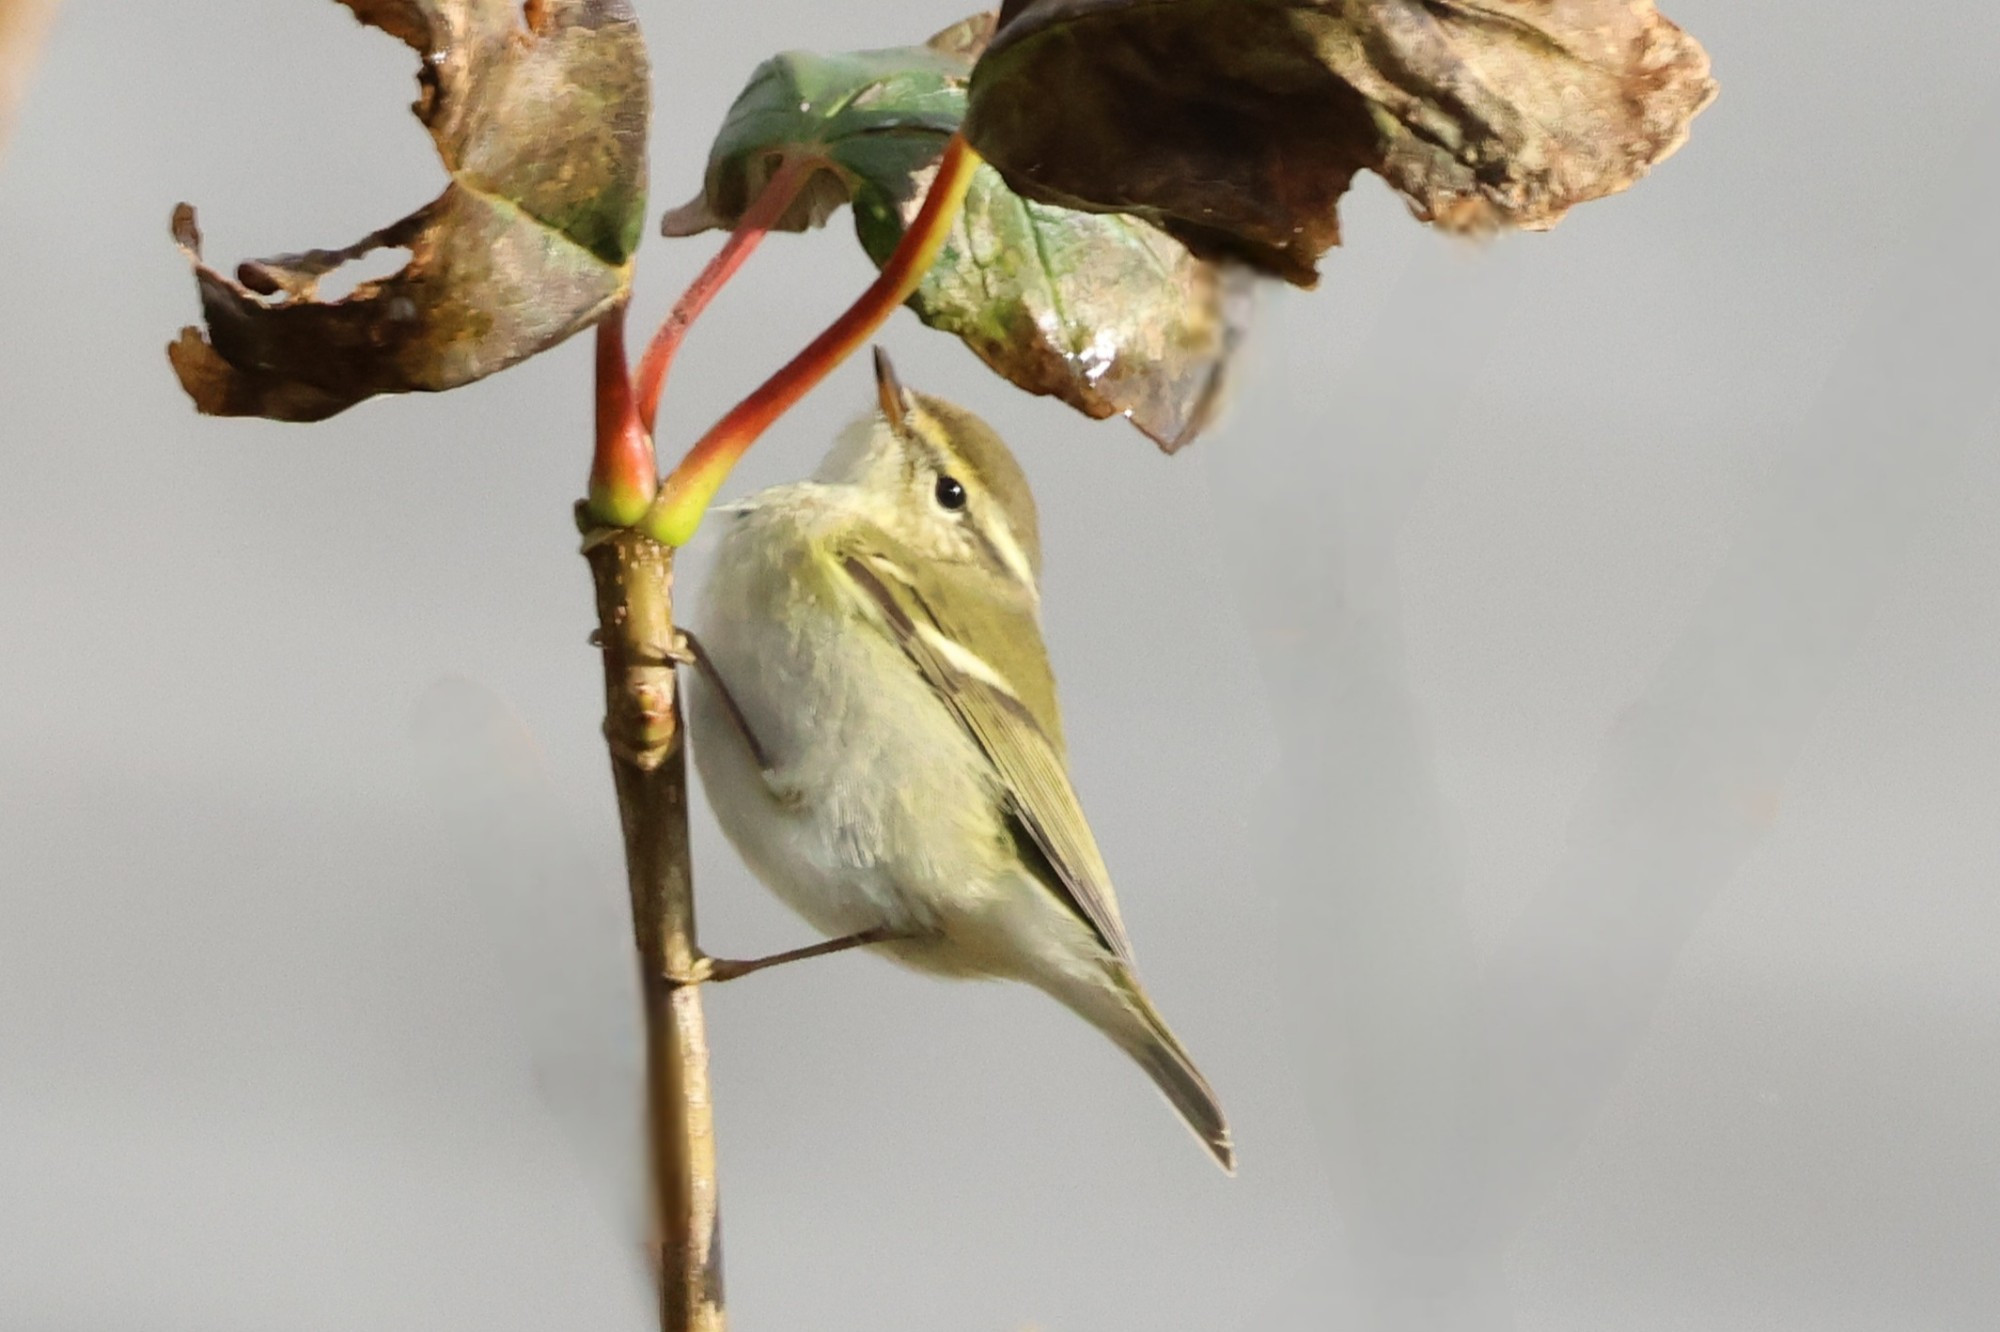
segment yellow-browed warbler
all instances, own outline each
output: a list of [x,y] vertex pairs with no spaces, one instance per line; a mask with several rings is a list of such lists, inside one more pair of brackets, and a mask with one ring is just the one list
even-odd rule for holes
[[879,351],[876,360],[880,410],[842,435],[811,481],[769,489],[731,507],[690,648],[704,669],[688,681],[695,761],[721,826],[756,875],[833,943],[807,952],[868,943],[909,966],[939,975],[1017,979],[1038,987],[1090,1022],[1135,1059],[1224,1168],[1234,1171],[1232,1140],[1216,1097],[1142,990],[1106,867],[1070,783],[1057,699],[1038,620],[1040,553],[1035,505],[1019,466],[991,428],[957,406],[903,388]]

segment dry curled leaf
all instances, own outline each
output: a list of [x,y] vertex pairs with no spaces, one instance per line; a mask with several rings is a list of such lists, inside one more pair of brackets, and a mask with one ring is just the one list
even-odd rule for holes
[[[1248,309],[1248,273],[1197,258],[1181,243],[1140,218],[1084,212],[1023,200],[989,167],[978,169],[951,235],[909,304],[925,323],[960,337],[993,369],[1027,391],[1056,396],[1096,419],[1120,414],[1169,451],[1191,441],[1213,417]],[[966,79],[993,30],[992,15],[977,15],[943,31],[923,46],[836,55],[790,52],[761,65],[732,107],[711,151],[702,196],[667,216],[668,235],[732,225],[784,159],[805,159],[817,169],[778,225],[791,230],[819,224],[839,205],[852,200],[858,237],[875,262],[885,262],[920,205],[944,144],[964,117]]]
[[[445,390],[477,380],[544,350],[593,323],[624,297],[643,220],[649,73],[644,47],[628,0],[531,0],[524,9],[516,0],[342,0],[360,20],[402,39],[420,54],[418,115],[432,134],[452,183],[427,206],[351,245],[246,262],[232,279],[203,263],[193,208],[177,207],[172,232],[194,265],[208,331],[186,328],[168,352],[185,389],[202,412],[301,421],[325,418],[377,393]],[[362,254],[383,247],[408,247],[409,263],[389,277],[361,283],[344,300],[318,300],[319,279]]]
[[1313,285],[1317,256],[1339,240],[1337,202],[1358,170],[1375,170],[1403,195],[1418,218],[1453,230],[1546,229],[1575,204],[1622,190],[1682,144],[1689,123],[1716,92],[1702,48],[1643,0],[1028,0],[1009,0],[999,31],[972,75],[966,135],[1023,195],[1070,207],[1134,213],[1156,220],[1202,252],[1236,255],[1299,285]]

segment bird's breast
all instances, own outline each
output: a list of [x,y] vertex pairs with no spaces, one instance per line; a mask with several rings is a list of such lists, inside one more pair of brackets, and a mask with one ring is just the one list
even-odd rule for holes
[[696,628],[734,703],[771,764],[762,772],[718,694],[698,677],[691,678],[691,723],[697,766],[720,824],[755,873],[816,927],[832,935],[876,927],[928,928],[1001,877],[1004,838],[990,766],[967,733],[822,556],[811,525],[793,514],[751,512],[738,520],[718,551]]

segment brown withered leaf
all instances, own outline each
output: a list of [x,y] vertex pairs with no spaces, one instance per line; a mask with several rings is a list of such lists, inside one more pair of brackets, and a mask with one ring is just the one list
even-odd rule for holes
[[[202,262],[194,209],[184,203],[174,210],[173,233],[193,264],[208,330],[185,328],[168,353],[186,391],[205,414],[320,420],[375,394],[450,389],[504,369],[592,324],[624,297],[643,221],[650,74],[630,0],[530,0],[524,10],[518,0],[342,0],[360,20],[400,38],[420,54],[418,115],[432,134],[452,181],[437,200],[349,246],[249,261],[231,278]],[[318,300],[319,279],[362,254],[383,247],[408,247],[410,261],[391,277],[361,283],[344,300]]]
[[1313,285],[1317,256],[1339,240],[1337,202],[1359,170],[1375,170],[1400,192],[1420,219],[1456,231],[1551,227],[1572,205],[1623,190],[1683,143],[1690,120],[1715,96],[1706,54],[1692,38],[1639,0],[1009,0],[996,36],[972,74],[966,134],[1018,192],[1067,207],[1135,213],[1153,219],[1203,253],[1234,255],[1301,286]]

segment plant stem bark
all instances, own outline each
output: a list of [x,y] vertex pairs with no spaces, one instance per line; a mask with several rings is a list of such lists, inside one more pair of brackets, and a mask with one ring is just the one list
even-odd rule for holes
[[660,1248],[662,1332],[722,1332],[726,1325],[722,1284],[715,1141],[704,1020],[697,986],[669,979],[690,977],[697,957],[688,834],[685,748],[672,659],[672,551],[634,530],[591,528],[583,545],[595,582],[606,690],[606,733],[620,809],[645,1010],[649,1143]]

